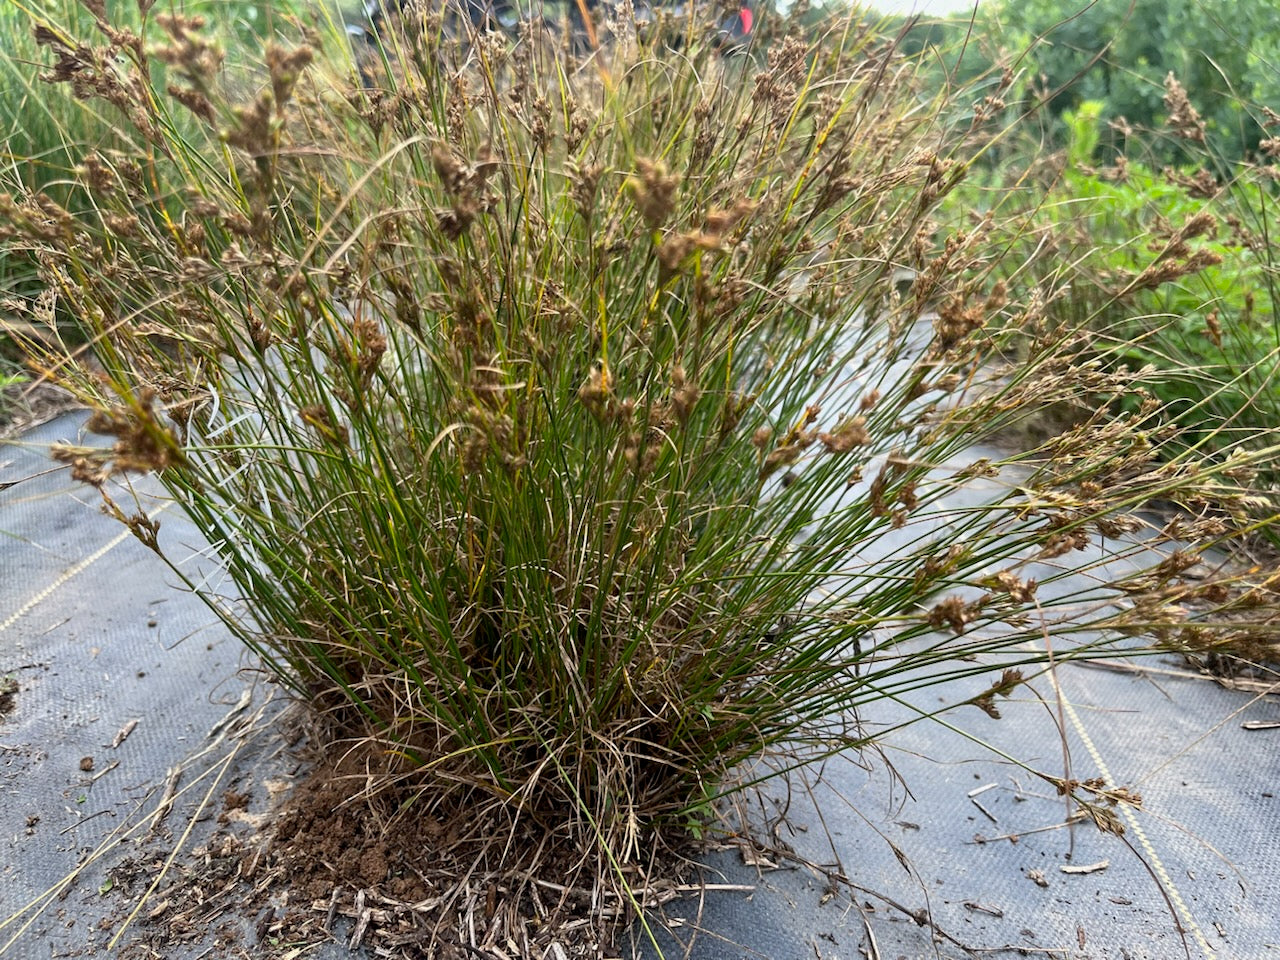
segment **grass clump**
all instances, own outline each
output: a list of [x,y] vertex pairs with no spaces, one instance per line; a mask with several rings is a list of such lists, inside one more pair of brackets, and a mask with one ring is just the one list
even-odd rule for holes
[[[360,759],[360,793],[392,799],[401,819],[463,809],[507,823],[509,842],[487,854],[512,874],[554,861],[584,883],[622,888],[659,845],[705,828],[741,761],[780,750],[784,766],[870,742],[859,712],[955,677],[990,675],[990,690],[970,701],[988,711],[1054,652],[1069,657],[1126,635],[1205,644],[1275,629],[1269,583],[1238,609],[1220,577],[1183,580],[1203,551],[1256,519],[1250,470],[1273,450],[1239,450],[1212,462],[1185,451],[1158,462],[1171,433],[1156,403],[998,462],[966,455],[970,446],[1046,405],[1084,392],[1115,398],[1141,387],[1135,374],[1102,372],[1044,308],[1052,293],[997,280],[992,221],[944,230],[934,212],[997,131],[969,108],[915,85],[913,64],[870,28],[838,24],[813,43],[780,27],[747,57],[724,58],[692,28],[678,51],[647,43],[618,23],[611,46],[584,53],[542,25],[451,41],[434,14],[410,14],[386,40],[378,78],[357,74],[343,45],[308,26],[264,46],[255,85],[224,84],[199,21],[164,13],[165,45],[145,50],[118,36],[99,10],[97,47],[46,34],[55,77],[115,106],[136,131],[133,153],[88,152],[76,169],[93,208],[74,214],[36,191],[4,195],[0,231],[41,263],[43,281],[84,330],[105,373],[34,348],[35,359],[97,407],[89,428],[115,439],[110,449],[63,448],[57,453],[143,541],[164,555],[282,684],[313,709],[322,748]],[[111,493],[110,474],[152,469],[213,546],[230,587],[185,568],[148,517]],[[1165,523],[1135,513],[1155,496],[1191,511]],[[1067,587],[1083,571],[1098,589]],[[973,480],[1002,480],[974,498]]]

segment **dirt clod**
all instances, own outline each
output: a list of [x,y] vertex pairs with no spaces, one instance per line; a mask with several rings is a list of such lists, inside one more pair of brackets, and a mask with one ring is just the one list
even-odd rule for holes
[[251,795],[247,791],[239,792],[229,789],[224,792],[223,797],[224,809],[228,812],[236,810],[243,810],[247,809]]

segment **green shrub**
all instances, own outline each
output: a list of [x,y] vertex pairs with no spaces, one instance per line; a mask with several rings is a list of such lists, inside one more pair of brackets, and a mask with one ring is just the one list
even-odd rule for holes
[[1269,136],[1258,123],[1280,95],[1276,36],[1269,28],[1276,14],[1273,0],[1242,0],[1229,6],[1192,0],[988,0],[940,20],[903,20],[904,43],[913,49],[935,49],[934,82],[948,84],[989,71],[993,64],[1009,64],[1019,72],[1009,100],[1021,111],[1034,104],[1033,124],[1054,150],[1063,148],[1071,137],[1069,116],[1090,102],[1098,107],[1103,126],[1095,143],[1106,151],[1087,159],[1102,160],[1118,151],[1156,166],[1202,162],[1201,148],[1168,130],[1165,85],[1171,73],[1182,82],[1198,105],[1208,135],[1224,162],[1220,172],[1257,158],[1259,146]]
[[[1086,391],[1119,398],[1136,379],[1076,361],[1082,342],[1045,313],[1041,292],[997,281],[993,223],[945,233],[932,216],[986,138],[969,110],[915,86],[912,65],[872,33],[836,27],[815,45],[780,36],[763,61],[721,58],[695,34],[679,52],[645,48],[621,29],[615,46],[585,57],[531,25],[519,37],[447,42],[433,16],[388,35],[380,86],[359,87],[343,47],[269,42],[256,89],[224,90],[192,21],[167,20],[171,94],[141,86],[133,156],[90,152],[77,164],[94,210],[79,216],[31,194],[8,200],[0,224],[16,246],[38,252],[44,279],[82,324],[108,374],[71,373],[69,383],[99,408],[89,426],[116,439],[111,449],[58,452],[144,542],[156,548],[320,721],[320,742],[335,754],[358,753],[374,793],[391,793],[403,814],[451,800],[512,822],[512,871],[566,848],[602,882],[622,883],[657,840],[704,828],[712,800],[735,788],[734,765],[772,749],[797,762],[868,742],[857,711],[954,677],[990,675],[983,710],[1051,658],[1077,656],[1124,635],[1203,645],[1272,630],[1270,605],[1220,618],[1222,581],[1180,579],[1197,553],[1249,522],[1249,469],[1275,450],[1241,451],[1210,462],[1182,452],[1163,465],[1149,407],[999,464],[962,458],[969,446],[1041,407]],[[151,469],[210,541],[234,588],[226,594],[179,563],[145,513],[115,501],[107,476]],[[60,42],[51,49],[100,92],[146,75],[148,61],[103,33],[118,74]],[[1195,507],[1200,518],[1153,529],[1134,512],[1153,496]],[[1096,569],[1095,531],[1133,562]],[[1060,588],[1080,568],[1099,577],[1096,595]],[[988,497],[959,497],[976,476],[1005,480]],[[172,123],[177,99],[203,123]],[[1194,621],[1175,597],[1207,605]],[[915,276],[904,294],[892,282],[906,268]]]
[[[1063,321],[1089,328],[1094,353],[1111,368],[1150,369],[1144,385],[1179,431],[1169,451],[1195,447],[1212,456],[1241,444],[1273,444],[1280,419],[1280,328],[1275,319],[1273,294],[1277,271],[1266,221],[1275,198],[1268,168],[1241,165],[1234,180],[1219,183],[1206,169],[1156,171],[1122,156],[1103,169],[1093,165],[1101,104],[1084,103],[1078,112],[1065,114],[1072,135],[1062,160],[1048,167],[1052,180],[1043,196],[1026,190],[1017,200],[1030,215],[1010,241],[1026,257],[1034,247],[1043,251],[1036,268],[1047,287],[1061,287],[1051,311]],[[1136,413],[1145,401],[1143,395],[1120,397],[1115,409]],[[1275,488],[1280,475],[1272,464],[1264,469],[1263,484]],[[994,178],[1017,181],[1023,175],[1008,167]],[[975,191],[952,199],[959,208],[981,193]]]

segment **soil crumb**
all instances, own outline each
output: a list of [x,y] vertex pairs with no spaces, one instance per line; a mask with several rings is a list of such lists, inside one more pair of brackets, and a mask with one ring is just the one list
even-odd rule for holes
[[14,710],[16,697],[19,687],[17,681],[10,677],[0,677],[0,717],[6,716]]

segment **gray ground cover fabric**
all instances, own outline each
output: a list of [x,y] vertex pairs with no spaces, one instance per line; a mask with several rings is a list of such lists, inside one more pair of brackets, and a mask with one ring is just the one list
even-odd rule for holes
[[[879,755],[834,759],[790,787],[770,783],[749,807],[754,826],[776,851],[730,847],[706,855],[706,883],[731,887],[666,905],[651,925],[665,953],[707,959],[765,957],[775,960],[1026,955],[1083,958],[1280,957],[1280,846],[1275,827],[1280,731],[1242,729],[1243,721],[1280,719],[1275,699],[1221,688],[1202,678],[1121,673],[1068,665],[1057,670],[1062,709],[1049,676],[1033,682],[1044,703],[1020,694],[996,721],[970,706],[889,734]],[[0,674],[17,682],[12,710],[0,720],[0,920],[34,903],[129,823],[136,828],[46,909],[0,926],[0,952],[20,958],[67,955],[107,941],[98,921],[122,902],[101,892],[115,866],[138,850],[175,767],[185,766],[174,811],[156,830],[174,834],[223,788],[285,778],[296,768],[277,736],[239,740],[264,696],[240,649],[154,555],[101,513],[94,494],[49,467],[47,444],[79,438],[80,416],[67,416],[0,448],[0,484],[35,477],[0,490]],[[1054,774],[1064,770],[1059,723],[1065,730],[1072,775],[1132,787],[1144,796],[1144,810],[1124,815],[1125,837],[1104,836],[1087,824],[1065,829],[1066,807],[1050,786],[990,748]],[[985,677],[920,692],[906,705],[881,704],[858,719],[874,728],[888,728],[917,713],[962,702],[991,683]],[[199,559],[206,547],[175,510],[162,512],[162,537]],[[658,956],[637,927],[634,957]],[[928,911],[934,926],[920,926],[890,901],[909,911]],[[199,956],[218,937],[214,929],[183,956]],[[334,944],[306,956],[346,955]],[[1092,581],[1057,587],[1093,591]]]
[[[110,869],[140,850],[150,836],[180,834],[187,817],[217,808],[220,793],[259,761],[254,751],[240,748],[240,770],[221,769],[221,761],[236,746],[237,724],[254,714],[256,678],[241,672],[243,653],[196,598],[177,588],[171,572],[116,521],[102,514],[96,492],[72,482],[66,470],[50,471],[49,442],[80,442],[81,415],[70,415],[32,431],[20,440],[0,445],[0,483],[15,483],[0,493],[0,673],[18,684],[11,711],[0,720],[0,832],[5,848],[0,879],[0,951],[19,957],[47,957],[106,943],[108,935],[97,923],[117,906],[108,898]],[[160,513],[166,542],[199,544],[199,538],[174,510]],[[172,781],[172,820],[152,826],[147,817],[159,808]],[[69,887],[64,882],[85,861],[91,863]],[[62,896],[49,899],[47,892],[62,887]]]
[[[1068,707],[1066,718],[1073,776],[1130,785],[1144,796],[1144,810],[1124,815],[1125,837],[1106,836],[1087,824],[1061,829],[1067,811],[1051,787],[969,739],[975,737],[1046,771],[1063,769],[1055,718],[1040,703],[1004,703],[999,721],[968,707],[947,716],[955,731],[927,722],[888,737],[883,758],[868,757],[869,772],[847,761],[829,762],[810,790],[772,790],[757,818],[758,825],[787,811],[775,834],[800,854],[863,889],[854,890],[811,868],[791,866],[765,851],[784,869],[757,874],[737,849],[716,853],[714,882],[755,883],[755,894],[707,894],[700,919],[689,902],[665,911],[705,931],[694,943],[693,957],[852,958],[866,955],[869,928],[883,957],[971,957],[958,944],[981,951],[1024,950],[1076,958],[1266,957],[1280,955],[1280,915],[1277,911],[1276,733],[1241,729],[1244,719],[1277,719],[1277,706],[1194,679],[1144,678],[1067,665],[1057,673]],[[876,896],[880,894],[912,910],[927,908],[938,929],[958,942],[942,941]],[[981,688],[948,685],[943,698],[953,705]],[[903,780],[896,785],[885,773],[886,760]],[[1054,695],[1044,678],[1035,685],[1048,699]],[[688,927],[674,931],[683,943],[693,939]],[[1106,863],[1092,873],[1063,871]]]

